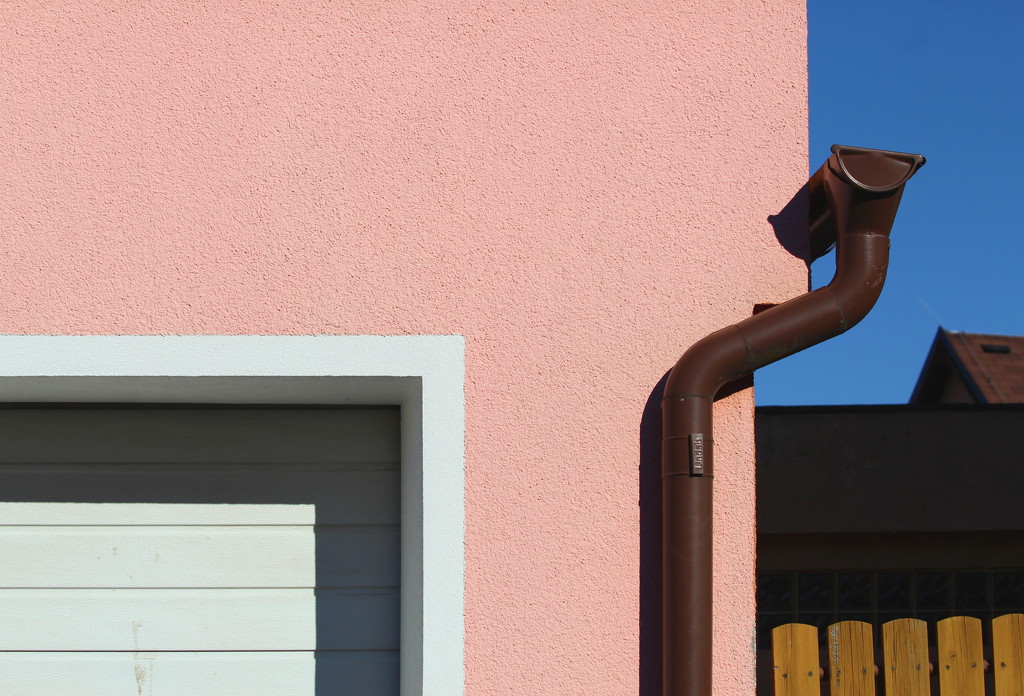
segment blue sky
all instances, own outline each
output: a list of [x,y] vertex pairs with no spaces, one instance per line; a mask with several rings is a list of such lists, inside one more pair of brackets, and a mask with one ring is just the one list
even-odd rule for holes
[[[926,155],[928,164],[908,183],[893,231],[890,273],[879,304],[863,322],[844,335],[757,372],[755,392],[758,405],[906,403],[939,323],[948,329],[979,333],[1024,335],[1024,3],[1019,0],[929,0],[860,1],[810,0],[808,49],[810,102],[810,169],[816,169],[827,157],[832,143],[914,152]],[[827,285],[834,271],[833,253],[812,266],[813,287]]]

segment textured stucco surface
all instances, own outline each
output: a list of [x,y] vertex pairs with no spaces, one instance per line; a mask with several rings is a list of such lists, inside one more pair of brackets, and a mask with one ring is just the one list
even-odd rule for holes
[[[804,290],[803,264],[782,250],[767,219],[786,204],[806,178],[805,18],[803,2],[700,0],[683,3],[368,3],[354,2],[200,3],[8,2],[0,28],[0,289],[0,332],[71,334],[464,334],[467,353],[466,685],[468,694],[636,694],[640,685],[639,436],[643,407],[658,381],[687,346],[710,331],[749,315],[755,303],[784,300]],[[753,692],[753,409],[749,389],[717,406],[716,695]]]

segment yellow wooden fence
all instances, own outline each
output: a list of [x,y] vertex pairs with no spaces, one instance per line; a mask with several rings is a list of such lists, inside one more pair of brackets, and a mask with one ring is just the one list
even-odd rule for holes
[[[930,696],[933,676],[937,675],[938,696],[986,696],[986,681],[994,688],[994,696],[1024,696],[1024,614],[1008,614],[992,620],[991,661],[986,661],[981,620],[971,617],[952,617],[936,623],[937,648],[930,656],[926,622],[914,619],[900,619],[883,624],[882,649],[877,660],[871,624],[857,621],[841,622],[828,627],[823,652],[820,656],[817,628],[803,624],[786,624],[772,630],[773,678],[775,696],[821,696],[823,682],[830,696],[876,696],[876,685],[884,696]],[[991,679],[986,680],[986,669],[991,673]]]

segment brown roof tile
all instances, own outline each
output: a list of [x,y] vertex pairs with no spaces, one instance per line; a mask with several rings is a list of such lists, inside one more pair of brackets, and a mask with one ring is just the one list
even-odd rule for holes
[[1024,403],[1024,337],[954,332],[939,328],[910,400],[911,404],[968,403]]
[[972,381],[987,403],[1024,403],[1024,337],[956,332],[946,332],[949,344],[962,367],[961,376]]

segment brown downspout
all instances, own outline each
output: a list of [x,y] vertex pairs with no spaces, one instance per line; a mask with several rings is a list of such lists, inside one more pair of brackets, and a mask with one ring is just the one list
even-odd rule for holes
[[869,312],[882,290],[888,262],[889,235],[906,181],[925,163],[923,156],[834,145],[833,154],[809,181],[811,251],[816,258],[836,245],[836,274],[829,285],[779,305],[709,335],[692,346],[679,360],[668,377],[663,398],[663,445],[662,449],[664,594],[663,601],[664,696],[712,696],[712,493],[713,468],[712,401],[725,383],[849,330]]

